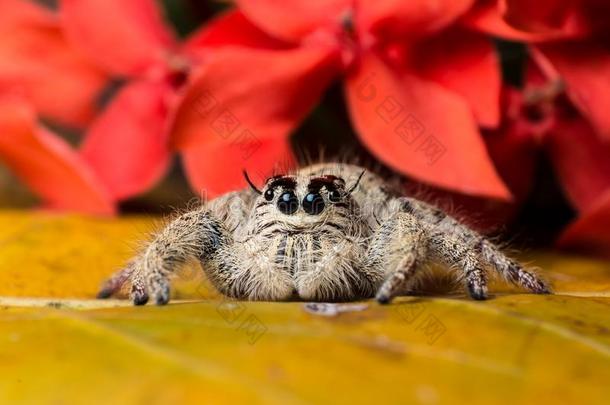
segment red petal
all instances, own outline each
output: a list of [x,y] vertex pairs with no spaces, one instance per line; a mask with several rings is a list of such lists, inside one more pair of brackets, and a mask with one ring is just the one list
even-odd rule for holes
[[156,62],[164,59],[168,51],[174,44],[173,34],[165,23],[155,1],[151,0],[61,0],[61,10],[63,24],[69,37],[85,54],[112,73],[122,75],[136,74],[149,67]]
[[573,223],[566,229],[559,239],[558,243],[559,247],[577,249],[584,252],[593,253],[610,258],[610,188],[585,212]]
[[287,44],[270,36],[250,22],[239,10],[232,10],[221,15],[210,22],[189,37],[185,45],[186,52],[196,52],[203,48],[225,46],[239,46],[255,48],[262,48],[275,49],[286,48]]
[[588,31],[585,27],[578,11],[578,7],[583,2],[570,0],[569,1],[543,0],[539,0],[534,2],[530,0],[503,0],[501,3],[504,11],[503,16],[506,21],[515,28],[525,31],[544,34],[563,33],[567,36],[572,35],[583,35]]
[[539,46],[539,50],[552,64],[567,84],[567,92],[571,100],[584,116],[590,120],[599,135],[610,141],[610,114],[608,113],[610,104],[610,51],[596,44],[584,42],[572,43],[565,42],[561,43],[547,44]]
[[21,179],[44,200],[47,205],[54,209],[100,214],[113,214],[115,208],[107,192],[90,168],[67,143],[47,130],[37,126],[33,112],[26,104],[13,99],[2,99],[0,103],[0,159]]
[[588,211],[599,198],[601,194],[610,188],[610,143],[599,141],[589,124],[582,119],[578,118],[570,120],[559,118],[554,130],[546,139],[548,144],[548,150],[559,178],[566,193],[570,200],[579,211]]
[[471,196],[430,187],[422,189],[422,184],[417,184],[415,190],[406,190],[412,194],[420,195],[427,201],[438,205],[451,211],[459,210],[460,220],[484,234],[497,233],[515,220],[521,211],[533,185],[536,163],[538,162],[539,148],[532,138],[522,133],[514,126],[506,128],[502,128],[484,136],[491,157],[499,173],[515,198],[511,201],[503,201]]
[[499,121],[499,111],[501,80],[499,61],[491,41],[482,35],[457,28],[448,30],[430,39],[419,44],[413,59],[417,65],[416,69],[425,78],[436,82],[454,91],[466,99],[470,105],[480,126],[495,127]]
[[[19,7],[9,10],[13,13],[0,18],[0,81],[11,84],[12,90],[22,93],[36,108],[39,113],[66,125],[73,126],[83,126],[91,119],[95,111],[95,102],[100,92],[106,83],[106,77],[99,69],[95,67],[67,43],[52,15],[38,9],[28,2],[19,2],[14,5]],[[0,12],[5,8],[3,3]]]
[[270,138],[260,139],[249,136],[245,136],[231,141],[199,146],[185,150],[183,154],[185,169],[192,187],[198,195],[204,198],[212,198],[230,191],[241,189],[247,186],[242,171],[247,170],[252,179],[260,184],[270,175],[289,171],[294,165],[294,160],[288,139],[282,138]]
[[31,24],[42,25],[46,24],[51,25],[56,24],[56,17],[51,11],[44,7],[39,5],[32,1],[16,0],[3,0],[0,3],[0,27],[7,27],[11,25]]
[[363,33],[372,33],[381,38],[388,39],[403,35],[423,36],[440,30],[448,26],[467,11],[473,4],[474,0],[439,0],[435,1],[423,0],[376,0],[372,1],[360,1],[356,16],[358,28]]
[[236,0],[238,7],[250,21],[271,35],[281,39],[293,42],[299,42],[305,35],[322,28],[327,28],[334,31],[339,26],[351,7],[352,0],[329,0],[321,1],[299,0]]
[[566,37],[565,33],[561,32],[533,33],[522,31],[508,24],[503,18],[500,10],[496,1],[492,0],[490,1],[481,1],[464,16],[463,22],[466,26],[491,35],[509,40],[531,42],[535,42],[546,41]]
[[114,198],[122,199],[145,191],[157,182],[167,169],[170,155],[167,144],[166,129],[167,110],[166,99],[169,90],[165,85],[149,82],[135,82],[122,90],[92,125],[83,143],[81,153],[108,187]]
[[365,54],[358,69],[349,76],[346,85],[346,95],[352,120],[362,140],[377,157],[392,167],[421,181],[467,194],[480,195],[505,199],[510,198],[510,193],[494,169],[471,112],[462,98],[438,85],[407,74],[400,78],[388,69],[384,63],[372,54]]
[[266,51],[243,48],[220,49],[212,54],[188,89],[183,102],[177,112],[172,133],[174,145],[181,148],[212,142],[219,142],[247,131],[261,138],[271,138],[287,136],[311,109],[338,70],[338,55],[334,50],[316,47],[282,51]]

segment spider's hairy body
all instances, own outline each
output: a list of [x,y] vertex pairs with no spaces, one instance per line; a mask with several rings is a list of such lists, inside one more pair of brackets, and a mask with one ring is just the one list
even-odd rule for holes
[[374,296],[384,304],[411,286],[425,262],[434,261],[444,263],[460,272],[470,294],[474,299],[485,299],[487,295],[487,269],[494,269],[508,280],[536,293],[549,293],[549,288],[537,276],[503,254],[488,240],[444,212],[419,200],[393,193],[381,178],[357,166],[345,164],[320,164],[302,168],[293,174],[271,177],[261,192],[256,189],[229,193],[177,218],[158,234],[148,247],[125,268],[106,282],[99,296],[106,297],[117,291],[127,280],[131,281],[133,303],[143,304],[152,296],[158,305],[169,301],[169,277],[178,266],[193,257],[200,260],[209,279],[220,292],[233,298],[255,300],[282,300],[297,299],[321,301],[357,300]]

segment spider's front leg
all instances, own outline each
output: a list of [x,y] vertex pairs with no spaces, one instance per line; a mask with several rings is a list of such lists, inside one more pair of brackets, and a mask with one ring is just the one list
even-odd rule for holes
[[196,258],[202,260],[210,257],[223,245],[230,242],[231,238],[220,221],[207,209],[199,209],[182,215],[174,220],[156,236],[143,253],[136,258],[124,269],[108,280],[103,286],[97,297],[106,298],[116,292],[127,279],[131,279],[131,297],[135,305],[143,305],[152,297],[157,305],[166,304],[169,300],[169,277],[178,266],[183,264],[190,258]]
[[393,297],[403,290],[416,273],[419,267],[426,258],[426,235],[424,229],[416,218],[408,213],[398,212],[386,220],[375,233],[369,247],[365,267],[376,273],[388,274],[376,294],[377,301],[383,304],[390,302]]

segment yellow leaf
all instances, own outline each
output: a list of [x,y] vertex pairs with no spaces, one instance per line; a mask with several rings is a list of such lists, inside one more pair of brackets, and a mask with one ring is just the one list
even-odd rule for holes
[[[539,266],[554,283],[559,294],[549,296],[503,293],[486,302],[475,302],[461,296],[405,297],[386,307],[373,302],[307,307],[302,303],[236,302],[220,298],[187,272],[189,280],[179,284],[178,297],[206,297],[196,302],[177,301],[165,307],[132,307],[127,301],[91,301],[100,282],[133,254],[134,241],[147,236],[157,219],[137,218],[106,220],[42,214],[2,213],[0,221],[0,404],[50,404],[281,403],[404,403],[421,404],[470,403],[607,403],[610,393],[610,272],[608,263],[547,253],[531,255],[529,261]],[[502,291],[514,291],[500,285]]]

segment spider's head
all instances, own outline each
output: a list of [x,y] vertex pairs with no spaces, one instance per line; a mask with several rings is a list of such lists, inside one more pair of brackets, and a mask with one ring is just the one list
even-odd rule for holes
[[260,194],[255,205],[255,215],[263,215],[287,226],[285,227],[292,230],[305,230],[325,224],[331,227],[340,228],[347,226],[355,203],[350,195],[357,183],[348,188],[344,179],[333,175],[312,176],[306,175],[278,175],[267,180],[262,190],[254,189]]

